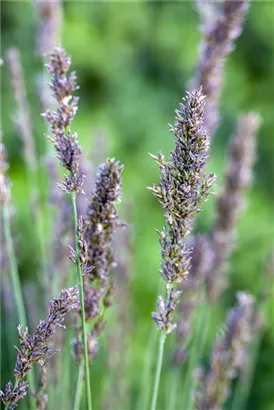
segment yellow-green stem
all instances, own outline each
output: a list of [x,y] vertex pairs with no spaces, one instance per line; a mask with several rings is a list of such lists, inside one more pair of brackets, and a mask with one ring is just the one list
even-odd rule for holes
[[82,329],[82,341],[84,348],[84,353],[85,375],[86,392],[87,402],[87,410],[92,410],[91,390],[90,381],[89,361],[88,357],[87,334],[85,318],[84,294],[83,279],[82,270],[80,260],[78,241],[78,219],[76,199],[76,194],[72,192],[72,201],[74,224],[74,237],[76,256],[76,263],[78,279],[78,285],[80,300],[81,317]]

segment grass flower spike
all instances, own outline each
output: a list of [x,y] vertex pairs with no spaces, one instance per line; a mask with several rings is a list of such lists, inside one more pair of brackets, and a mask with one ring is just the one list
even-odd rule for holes
[[71,59],[66,54],[62,48],[58,47],[50,54],[49,60],[51,61],[46,66],[52,77],[52,82],[50,86],[54,97],[58,103],[58,107],[56,111],[47,111],[43,116],[49,122],[51,131],[55,138],[48,136],[48,139],[54,144],[56,151],[56,155],[59,160],[61,165],[70,173],[65,176],[65,182],[59,185],[65,192],[72,193],[82,192],[83,176],[79,171],[80,165],[80,160],[82,152],[78,142],[78,137],[76,133],[72,134],[70,129],[70,125],[77,111],[79,98],[71,95],[78,87],[76,83],[76,75],[74,71],[68,76],[67,74],[71,63]]
[[64,316],[72,309],[77,308],[79,304],[78,299],[78,291],[77,287],[70,288],[62,290],[61,294],[59,298],[54,298],[50,303],[47,319],[40,322],[33,334],[30,335],[27,328],[23,329],[22,325],[18,325],[18,331],[20,346],[17,350],[18,351],[17,358],[14,370],[15,382],[14,387],[10,381],[6,386],[5,391],[6,392],[0,391],[0,397],[5,405],[5,410],[13,410],[17,405],[16,403],[26,395],[27,383],[22,380],[32,368],[33,364],[38,363],[43,367],[49,357],[59,350],[51,349],[50,342],[54,335],[58,326],[63,326]]
[[86,264],[86,247],[83,238],[85,226],[82,223],[82,219],[78,217],[77,202],[77,193],[83,193],[84,176],[80,171],[80,161],[82,152],[78,142],[78,138],[77,134],[71,132],[70,125],[77,111],[79,98],[71,96],[73,92],[78,89],[76,73],[74,72],[67,74],[71,64],[71,60],[67,55],[64,49],[57,46],[49,56],[49,62],[46,66],[52,77],[52,81],[50,85],[53,95],[58,104],[56,111],[47,111],[43,116],[49,122],[51,131],[54,137],[47,137],[54,144],[57,158],[59,159],[60,163],[68,172],[65,176],[65,181],[58,186],[67,193],[71,194],[72,209],[74,225],[74,244],[75,250],[71,252],[71,259],[75,262],[77,274],[80,299],[80,304],[82,335],[82,342],[84,349],[86,395],[88,410],[92,410],[92,405],[90,379],[88,353],[88,346],[86,325],[85,318],[84,293],[83,274],[90,270]]
[[[162,154],[153,157],[160,166],[161,180],[159,184],[150,188],[163,207],[166,221],[166,225],[159,234],[162,261],[160,273],[166,283],[166,293],[165,298],[160,296],[158,300],[159,312],[152,312],[152,318],[163,332],[160,341],[159,354],[162,355],[165,336],[176,328],[176,324],[172,323],[177,302],[181,292],[177,288],[177,284],[183,281],[189,273],[191,258],[191,250],[185,245],[185,238],[191,231],[193,218],[201,209],[202,204],[206,199],[216,176],[205,174],[205,168],[209,146],[209,138],[203,129],[203,125],[205,105],[205,98],[200,90],[195,92],[188,92],[180,105],[180,109],[176,111],[176,120],[170,131],[175,135],[175,147],[170,156],[170,160],[166,161]],[[162,359],[158,359],[158,365],[151,408],[155,410],[159,380],[159,364]]]

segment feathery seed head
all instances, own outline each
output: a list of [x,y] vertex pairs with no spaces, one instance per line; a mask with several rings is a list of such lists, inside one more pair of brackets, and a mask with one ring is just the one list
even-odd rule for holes
[[[155,185],[150,189],[163,207],[166,220],[166,225],[159,234],[159,240],[161,247],[161,268],[160,273],[168,286],[180,283],[188,275],[191,264],[191,249],[186,248],[185,239],[192,228],[192,222],[194,215],[200,212],[202,203],[206,200],[215,178],[214,174],[206,176],[205,169],[209,146],[209,138],[203,129],[203,125],[205,105],[205,98],[200,90],[192,92],[187,92],[182,104],[176,112],[175,124],[170,128],[175,137],[175,149],[171,152],[169,161],[166,161],[162,154],[153,157],[159,166],[161,177],[160,183]],[[166,291],[166,301],[159,299],[159,313],[154,312],[152,316],[159,328],[164,328],[167,333],[173,330],[172,317],[174,313],[176,302],[180,294],[175,287]]]
[[71,59],[67,55],[64,49],[57,46],[49,56],[49,62],[46,66],[48,70],[52,75],[52,81],[50,85],[54,97],[58,103],[57,110],[52,112],[48,110],[42,115],[48,122],[54,138],[48,136],[48,139],[54,144],[56,151],[56,155],[62,165],[70,174],[65,176],[65,182],[59,185],[61,189],[67,192],[83,192],[83,188],[84,177],[79,171],[82,152],[78,142],[78,137],[76,133],[72,133],[70,129],[70,125],[77,111],[79,98],[71,95],[78,87],[76,82],[77,78],[74,71],[68,76],[67,74],[71,64]]

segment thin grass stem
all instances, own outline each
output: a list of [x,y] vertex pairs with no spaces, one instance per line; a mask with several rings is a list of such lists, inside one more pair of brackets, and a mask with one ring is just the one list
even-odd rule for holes
[[161,374],[162,368],[163,359],[164,347],[166,339],[167,334],[163,331],[162,330],[159,340],[158,354],[157,361],[157,365],[155,375],[153,391],[152,399],[150,409],[152,410],[156,410],[157,401]]
[[85,318],[84,292],[82,271],[81,266],[79,251],[78,238],[78,220],[76,200],[76,193],[74,192],[71,194],[73,211],[74,227],[74,237],[76,256],[76,263],[78,279],[78,284],[80,299],[81,316],[82,330],[82,341],[84,349],[84,354],[85,376],[86,391],[87,403],[87,409],[92,410],[92,405],[91,388],[90,381],[89,360],[88,355],[87,336],[87,332]]

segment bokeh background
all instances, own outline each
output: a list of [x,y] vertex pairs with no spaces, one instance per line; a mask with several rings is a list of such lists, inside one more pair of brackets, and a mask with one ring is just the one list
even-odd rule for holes
[[[168,124],[173,122],[174,113],[194,72],[200,39],[198,14],[193,1],[140,1],[136,2],[64,1],[63,8],[62,44],[72,57],[72,67],[78,74],[80,103],[72,128],[77,131],[86,156],[92,158],[95,164],[108,155],[120,160],[125,167],[123,174],[123,201],[130,206],[132,241],[132,267],[130,285],[131,312],[134,340],[132,347],[132,377],[133,391],[137,389],[151,323],[150,313],[153,309],[158,290],[159,246],[155,229],[163,225],[163,213],[158,203],[146,188],[159,180],[158,169],[147,153],[169,152],[173,146]],[[226,162],[226,150],[240,113],[252,110],[261,114],[262,122],[257,141],[257,158],[254,170],[254,183],[248,194],[248,205],[239,222],[237,246],[232,256],[230,268],[230,288],[219,305],[220,315],[233,303],[233,294],[237,289],[246,290],[257,295],[264,278],[273,246],[273,202],[274,196],[273,163],[274,37],[274,2],[253,1],[251,5],[241,37],[237,40],[237,46],[225,64],[224,86],[221,96],[221,122],[212,144],[209,171],[217,173],[218,179],[215,191],[221,186]],[[31,283],[39,280],[38,259],[30,214],[30,205],[20,138],[11,119],[14,108],[14,99],[9,86],[9,72],[4,58],[7,47],[16,46],[21,51],[28,98],[30,106],[37,151],[42,163],[46,141],[44,137],[46,127],[40,115],[37,91],[37,80],[43,64],[37,50],[38,14],[30,1],[1,1],[1,55],[5,62],[1,70],[1,126],[8,155],[15,213],[15,226],[20,274],[23,282]],[[273,303],[269,303],[266,313],[265,328],[256,365],[248,409],[274,409],[274,366],[273,362],[274,344]],[[196,223],[195,232],[210,231],[214,209],[214,195],[206,204]],[[3,321],[2,326],[2,374],[5,381],[11,372],[12,362],[6,358],[7,338]],[[94,374],[98,375],[98,386],[103,372],[103,360],[99,358],[94,365]],[[16,344],[16,334],[11,332],[12,344]]]

